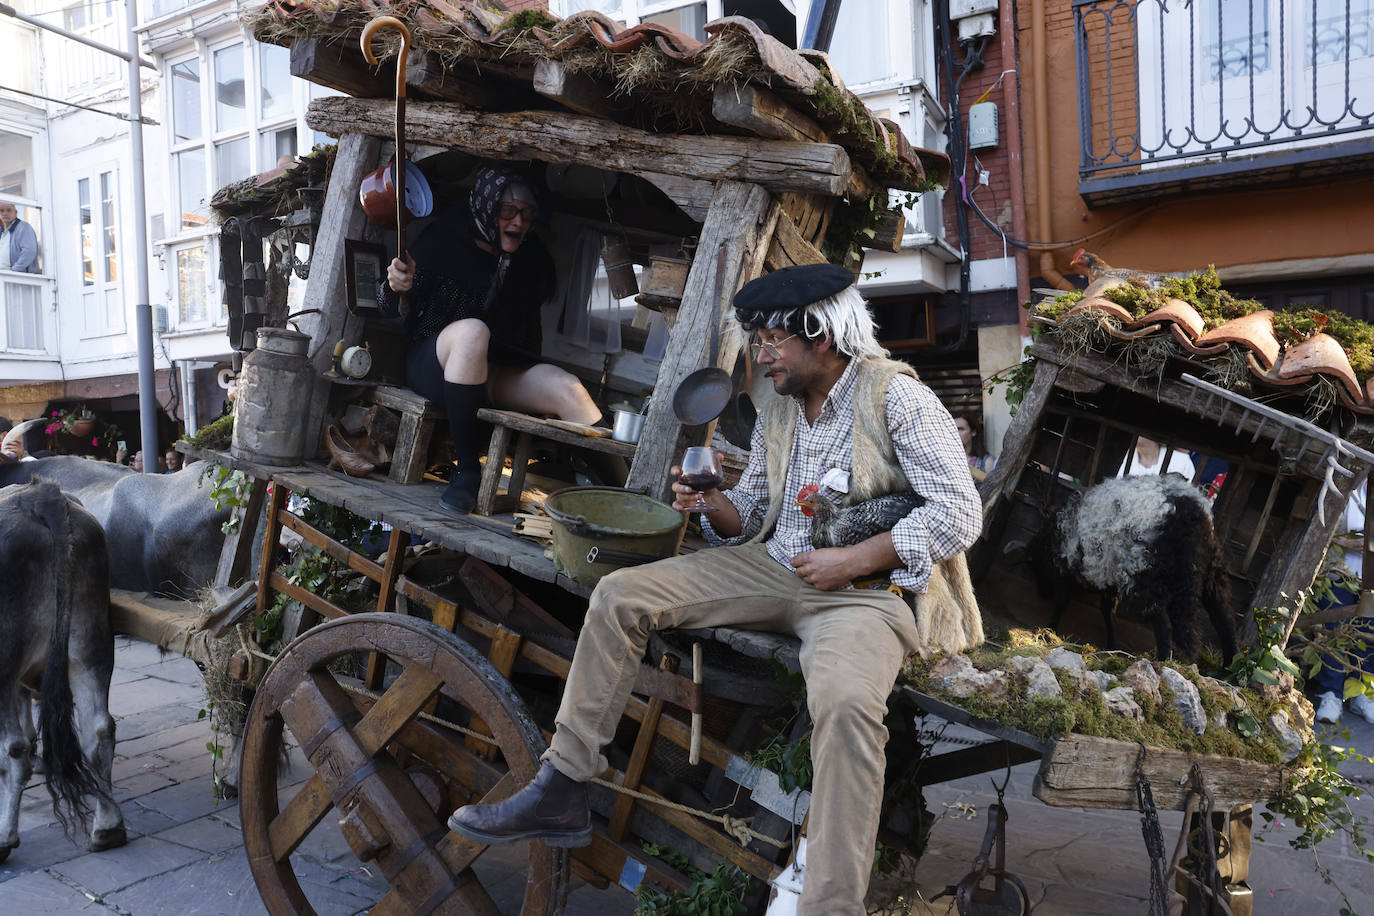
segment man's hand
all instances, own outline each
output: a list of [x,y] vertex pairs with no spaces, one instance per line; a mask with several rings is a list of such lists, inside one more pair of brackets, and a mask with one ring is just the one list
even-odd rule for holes
[[863,572],[855,569],[852,548],[824,548],[800,553],[792,558],[791,563],[801,578],[811,586],[824,590],[834,590],[842,588]]
[[415,262],[407,252],[404,263],[398,258],[392,260],[388,266],[387,273],[388,284],[393,291],[400,293],[408,291],[412,286],[415,269]]
[[670,476],[675,480],[671,487],[675,495],[672,509],[679,511],[696,511],[699,500],[706,498],[708,494],[719,495],[719,490],[714,488],[704,492],[695,490],[681,483],[682,467],[674,465],[670,471]]

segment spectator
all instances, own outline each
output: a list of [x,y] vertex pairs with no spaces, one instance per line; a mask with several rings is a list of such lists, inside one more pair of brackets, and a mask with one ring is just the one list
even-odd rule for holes
[[144,471],[144,465],[143,452],[140,450],[135,453],[132,462],[132,467],[136,472],[141,473]]
[[997,459],[984,452],[981,427],[975,420],[965,416],[955,416],[954,421],[970,470],[977,481],[983,479],[994,467]]
[[38,250],[36,233],[30,225],[18,217],[15,204],[8,201],[0,201],[0,270],[9,270],[28,273],[39,273],[39,268],[37,262]]
[[163,464],[167,473],[174,473],[180,470],[183,466],[182,455],[174,449],[170,449],[165,453]]
[[[1361,485],[1351,492],[1345,511],[1339,533],[1332,543],[1333,550],[1340,549],[1342,566],[1355,580],[1354,591],[1338,586],[1333,589],[1333,598],[1326,606],[1333,607],[1358,604],[1363,567],[1366,489]],[[1317,721],[1334,724],[1339,723],[1342,715],[1344,690],[1347,674],[1332,657],[1325,657],[1322,668],[1308,683],[1308,688],[1317,705]],[[1350,710],[1374,726],[1374,701],[1364,694],[1358,694],[1350,700]],[[1365,672],[1374,671],[1374,644],[1353,651],[1352,661],[1359,663]],[[1352,620],[1353,624],[1363,630],[1374,630],[1374,618],[1365,617]]]
[[1186,451],[1175,451],[1170,455],[1167,467],[1161,470],[1165,448],[1163,444],[1142,436],[1137,438],[1134,457],[1128,455],[1115,477],[1158,475],[1162,473],[1171,473],[1178,474],[1191,482],[1194,475],[1194,466]]

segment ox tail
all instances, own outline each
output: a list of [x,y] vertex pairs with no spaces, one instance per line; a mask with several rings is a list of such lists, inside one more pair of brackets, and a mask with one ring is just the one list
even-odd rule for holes
[[92,810],[87,798],[105,792],[102,782],[83,752],[74,722],[75,711],[69,671],[69,641],[72,618],[70,578],[74,567],[72,522],[67,499],[55,485],[44,482],[35,484],[34,511],[48,528],[53,548],[52,571],[55,584],[54,615],[49,649],[40,690],[39,732],[48,788],[55,814],[70,838],[74,822],[86,826]]

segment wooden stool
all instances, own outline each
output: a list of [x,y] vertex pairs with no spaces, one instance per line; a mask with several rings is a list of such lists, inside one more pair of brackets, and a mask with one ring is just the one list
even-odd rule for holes
[[427,465],[428,450],[436,423],[445,416],[441,408],[410,389],[390,386],[378,386],[372,390],[372,402],[400,412],[401,418],[389,475],[391,481],[404,484],[415,484],[421,482]]
[[[482,476],[474,512],[480,515],[493,515],[499,502],[503,509],[513,503],[517,506],[523,488],[526,466],[532,455],[535,438],[550,440],[597,452],[618,455],[630,461],[636,452],[636,446],[611,439],[609,435],[602,437],[583,434],[572,430],[580,424],[553,425],[562,421],[548,421],[518,412],[485,408],[478,411],[478,418],[494,425],[490,447]],[[498,495],[502,472],[508,453],[512,460],[512,470],[506,493]],[[511,455],[512,438],[515,450]]]

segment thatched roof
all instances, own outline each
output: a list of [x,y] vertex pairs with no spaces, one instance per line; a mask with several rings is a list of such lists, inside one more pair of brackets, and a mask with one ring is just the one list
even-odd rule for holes
[[668,27],[646,23],[629,29],[599,12],[582,12],[561,20],[542,11],[495,12],[480,3],[455,0],[274,0],[246,19],[259,41],[289,46],[302,37],[357,49],[362,29],[372,17],[394,15],[409,26],[415,48],[437,54],[447,75],[497,91],[494,98],[509,101],[509,111],[539,105],[557,107],[529,91],[535,67],[542,60],[558,60],[571,72],[588,75],[603,86],[619,121],[641,128],[673,133],[740,134],[740,129],[720,122],[712,114],[712,100],[718,88],[748,84],[767,88],[818,125],[879,183],[895,189],[924,190],[949,181],[949,160],[941,153],[913,147],[894,122],[874,117],[859,98],[846,89],[821,52],[792,50],[743,17],[727,17],[707,25],[708,41],[700,42]]

